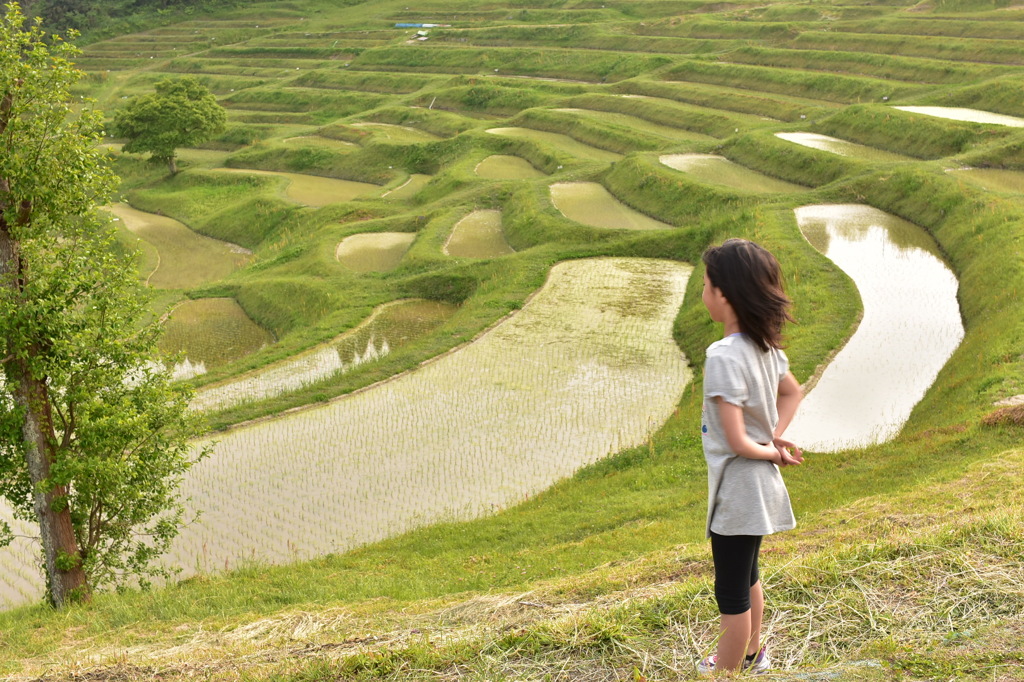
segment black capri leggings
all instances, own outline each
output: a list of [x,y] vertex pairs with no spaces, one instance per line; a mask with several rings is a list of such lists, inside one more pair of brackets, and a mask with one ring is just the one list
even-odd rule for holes
[[725,536],[711,532],[711,543],[715,572],[715,595],[721,614],[730,615],[741,614],[751,609],[750,588],[759,581],[758,558],[762,537],[745,535]]

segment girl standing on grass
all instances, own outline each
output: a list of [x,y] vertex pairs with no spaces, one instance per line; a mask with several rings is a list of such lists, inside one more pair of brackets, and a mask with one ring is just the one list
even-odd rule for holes
[[781,437],[794,415],[802,397],[800,385],[788,369],[788,360],[781,348],[781,333],[784,322],[792,320],[788,311],[791,303],[783,291],[780,265],[771,253],[751,241],[731,238],[718,247],[709,247],[702,259],[705,265],[703,301],[713,321],[724,324],[724,337],[707,348],[703,387],[703,447],[708,467],[709,499],[707,534],[711,542],[715,573],[715,594],[721,616],[721,633],[716,653],[698,662],[698,672],[749,670],[759,673],[769,668],[769,658],[760,636],[765,599],[758,573],[758,557],[762,536],[796,527],[790,501],[779,467],[800,464],[803,460],[800,448]]

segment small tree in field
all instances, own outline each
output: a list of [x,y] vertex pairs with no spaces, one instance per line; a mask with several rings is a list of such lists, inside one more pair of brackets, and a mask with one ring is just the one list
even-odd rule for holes
[[156,83],[154,93],[134,97],[126,106],[115,112],[113,134],[128,140],[122,150],[129,152],[149,152],[153,160],[169,164],[171,174],[177,173],[176,148],[194,146],[208,140],[225,129],[226,114],[208,89],[191,76],[173,79],[166,79]]
[[[164,366],[154,362],[156,328],[139,325],[143,310],[142,291],[131,259],[115,253],[111,223],[95,216],[95,205],[105,203],[115,180],[96,144],[102,137],[100,113],[76,110],[81,103],[68,92],[81,75],[69,61],[78,51],[55,36],[46,40],[37,22],[27,24],[17,4],[7,4],[0,19],[0,248],[0,494],[22,519],[38,521],[50,602],[58,606],[88,597],[93,587],[164,572],[152,563],[175,536],[183,512],[175,489],[194,458],[188,440],[197,427],[187,412],[188,394],[170,383]],[[9,526],[0,535],[10,540]]]

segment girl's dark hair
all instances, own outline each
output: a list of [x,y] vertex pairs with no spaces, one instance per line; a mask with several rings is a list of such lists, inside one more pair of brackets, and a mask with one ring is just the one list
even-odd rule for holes
[[768,251],[754,242],[736,238],[725,241],[721,246],[711,246],[701,255],[710,284],[721,290],[735,312],[741,329],[765,353],[771,348],[782,348],[782,328],[785,322],[794,322],[789,312],[791,301],[783,291],[781,267],[775,257]]

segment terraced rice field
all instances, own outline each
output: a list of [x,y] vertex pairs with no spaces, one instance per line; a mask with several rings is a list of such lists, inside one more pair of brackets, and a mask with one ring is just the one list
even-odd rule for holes
[[[279,562],[345,548],[436,519],[474,516],[514,504],[587,463],[651,436],[673,410],[690,375],[669,330],[682,301],[688,266],[660,258],[696,260],[704,240],[732,225],[738,233],[788,243],[766,226],[777,213],[822,253],[818,266],[845,270],[861,290],[865,321],[821,375],[794,429],[815,449],[862,447],[896,435],[959,341],[956,281],[935,245],[871,203],[899,204],[886,185],[897,171],[957,180],[996,211],[1020,198],[1024,10],[900,4],[696,5],[674,0],[605,4],[530,2],[495,9],[464,0],[427,6],[389,0],[314,11],[301,0],[284,6],[253,3],[239,16],[198,19],[89,45],[79,64],[91,77],[84,89],[110,111],[163,77],[191,74],[207,84],[229,110],[230,129],[201,150],[184,150],[179,178],[126,179],[126,196],[171,185],[161,219],[114,207],[127,227],[150,242],[143,259],[150,285],[197,294],[168,318],[164,349],[185,352],[182,377],[218,366],[229,374],[236,360],[270,343],[294,349],[201,389],[194,407],[212,412],[251,403],[296,393],[314,383],[361,390],[345,399],[230,431],[186,486],[206,515],[178,544],[172,561],[190,569],[231,567],[255,555]],[[349,298],[366,308],[403,297],[431,297],[436,309],[406,344],[368,330],[402,307],[384,308],[362,326],[337,316]],[[30,599],[34,586],[26,542],[0,552],[0,599]],[[203,182],[203,170],[279,176],[282,185],[223,192]],[[833,374],[886,384],[897,399],[854,407],[841,399],[858,391]],[[246,247],[195,238],[170,222],[197,216],[209,221],[204,230]],[[374,387],[337,379],[383,365],[399,376]],[[550,267],[549,282],[521,310],[473,343],[444,354],[519,307]],[[421,36],[395,22],[448,23]],[[579,260],[582,256],[639,254],[654,260]],[[879,283],[879,268],[899,281],[900,297]],[[878,314],[899,344],[871,331]],[[238,508],[258,509],[259,523],[239,521]],[[920,333],[937,352],[919,352]],[[841,435],[832,440],[814,430],[823,426]]]
[[338,244],[335,254],[338,261],[351,270],[362,273],[375,272],[385,272],[396,268],[416,237],[415,233],[380,232],[352,235]]
[[550,190],[552,203],[569,219],[589,226],[608,229],[641,230],[652,230],[671,229],[672,226],[642,214],[617,200],[600,183],[579,182],[551,184]]
[[278,563],[338,551],[433,521],[469,518],[516,504],[592,461],[645,440],[674,409],[692,373],[671,336],[671,322],[682,300],[690,268],[677,262],[637,259],[595,259],[560,264],[553,268],[546,284],[523,309],[472,343],[405,375],[329,404],[218,434],[213,455],[190,473],[183,490],[203,516],[182,533],[169,559],[189,572],[237,566],[253,557]]

